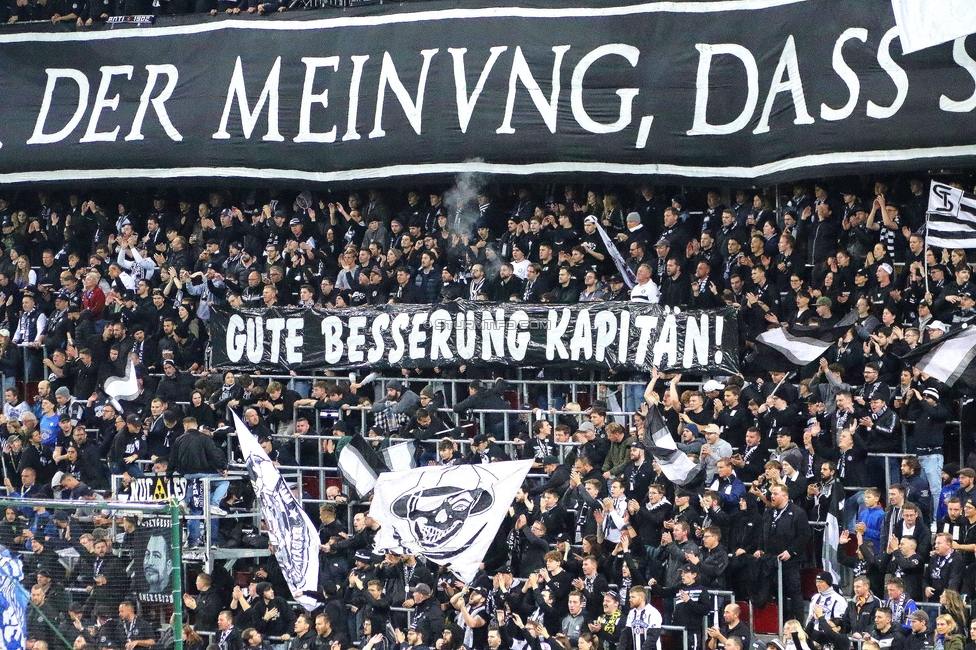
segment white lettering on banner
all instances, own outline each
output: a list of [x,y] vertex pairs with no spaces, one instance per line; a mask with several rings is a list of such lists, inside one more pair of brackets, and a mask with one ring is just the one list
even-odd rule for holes
[[[126,141],[139,141],[144,139],[142,132],[142,125],[150,102],[165,133],[174,141],[181,142],[184,138],[172,123],[165,107],[165,102],[170,99],[177,85],[179,77],[178,70],[175,65],[165,64],[161,65],[146,65],[149,76],[143,92],[140,98],[140,102],[129,133],[125,138]],[[162,92],[156,98],[152,97],[156,82],[160,75],[166,75],[168,81]]]
[[286,338],[285,342],[286,354],[286,361],[290,364],[301,363],[303,357],[302,352],[302,348],[304,341],[303,333],[304,323],[304,319],[300,317],[291,317],[286,320]]
[[371,330],[374,346],[367,352],[367,361],[371,364],[377,363],[382,359],[385,349],[385,341],[381,333],[390,327],[391,319],[389,315],[385,313],[380,313],[374,319]]
[[363,361],[364,356],[361,348],[365,343],[365,336],[360,333],[361,329],[366,327],[368,320],[365,316],[354,316],[349,318],[348,323],[349,332],[346,341],[348,348],[347,356],[350,362],[355,363],[359,363]]
[[527,353],[530,340],[530,334],[528,330],[530,323],[528,315],[523,310],[516,310],[512,315],[510,319],[511,326],[507,328],[507,342],[509,354],[515,361],[523,361]]
[[[183,502],[187,492],[187,482],[185,478],[179,477],[166,478],[160,477],[146,477],[131,480],[129,500],[142,503],[157,501],[168,501],[171,497]],[[163,528],[171,526],[171,521],[156,519],[149,523],[145,523],[149,520],[144,520],[143,527]]]
[[130,64],[122,66],[104,66],[100,68],[102,75],[99,87],[97,92],[87,130],[84,136],[79,141],[83,143],[90,142],[112,142],[116,140],[121,127],[117,126],[110,132],[98,132],[97,127],[102,111],[107,108],[114,112],[119,108],[120,94],[115,94],[111,99],[107,98],[113,76],[125,76],[127,80],[131,80],[134,69]]
[[[86,110],[90,88],[89,82],[86,75],[79,70],[67,68],[46,69],[47,81],[40,110],[32,137],[26,141],[26,144],[48,144],[60,142],[68,136],[77,126],[84,116]],[[51,107],[53,95],[59,79],[70,79],[76,83],[78,91],[78,102],[75,112],[67,123],[61,130],[51,134],[44,134],[45,123]]]
[[547,337],[546,346],[546,358],[549,360],[555,360],[558,347],[559,358],[564,359],[569,358],[569,353],[562,340],[562,338],[568,328],[571,317],[571,312],[569,308],[564,308],[560,316],[556,311],[551,309],[548,313],[548,326],[546,330]]
[[[690,368],[722,363],[723,315],[709,313],[664,311],[657,315],[633,313],[631,309],[577,308],[562,307],[539,310],[515,309],[511,311],[495,306],[484,310],[470,309],[452,315],[448,309],[414,310],[393,316],[388,313],[323,316],[318,324],[322,336],[321,351],[314,351],[326,366],[397,364],[415,365],[426,360],[433,362],[469,361],[476,358],[487,362],[544,360],[563,362],[574,361]],[[270,318],[232,313],[228,314],[224,342],[214,341],[225,351],[227,362],[294,366],[305,363],[309,343],[304,328],[312,324],[308,317],[287,312]],[[537,357],[528,357],[534,341]]]
[[482,70],[473,92],[469,98],[467,94],[467,81],[464,66],[464,58],[467,48],[449,48],[448,52],[452,55],[454,63],[454,74],[459,127],[462,133],[466,133],[474,108],[483,89],[489,74],[499,56],[509,48],[506,46],[491,47],[488,60]]
[[428,339],[425,331],[420,328],[428,321],[428,314],[422,312],[413,315],[411,330],[409,336],[409,353],[412,360],[420,359],[427,356],[426,351],[419,346]]
[[402,333],[403,329],[409,326],[410,322],[410,318],[409,314],[402,313],[393,318],[391,333],[394,340],[394,346],[387,357],[390,363],[395,364],[400,363],[405,353],[405,343]]
[[[657,367],[676,365],[678,361],[677,344],[677,325],[676,320],[673,314],[669,314],[664,318],[664,322],[658,339],[653,346],[654,352],[653,365]],[[662,365],[662,361],[664,357],[668,357],[668,361]]]
[[341,319],[335,316],[330,316],[323,319],[321,326],[321,330],[324,341],[324,355],[326,364],[336,364],[341,361],[343,354],[343,344],[342,340],[343,326]]
[[[612,343],[616,337],[617,329],[617,322],[612,312],[602,311],[597,313],[594,319],[594,327],[596,331],[594,356],[595,360],[600,362],[604,361],[607,347]],[[621,346],[620,351],[626,357],[626,347]]]
[[638,342],[634,362],[642,365],[645,363],[647,354],[650,344],[652,331],[657,328],[659,318],[657,316],[639,315],[634,319],[635,326],[639,329]]
[[422,114],[424,95],[431,59],[439,50],[435,49],[422,50],[423,62],[418,84],[416,101],[413,101],[403,84],[400,80],[389,52],[384,52],[378,89],[373,130],[369,133],[369,138],[384,137],[386,133],[382,126],[382,119],[384,107],[386,86],[389,86],[399,101],[409,122],[417,135],[422,135]]
[[542,116],[545,123],[552,134],[556,133],[557,127],[557,118],[558,100],[560,89],[560,70],[562,61],[566,52],[571,48],[570,44],[551,47],[554,54],[551,94],[548,102],[533,75],[524,56],[521,47],[516,47],[514,58],[509,80],[509,85],[504,118],[501,126],[495,132],[499,134],[515,134],[515,129],[511,126],[516,95],[517,85],[520,80],[529,93],[530,97]]
[[329,57],[304,57],[300,60],[306,65],[306,72],[303,87],[299,124],[299,134],[294,138],[295,142],[308,142],[329,143],[336,142],[337,128],[334,124],[329,131],[324,133],[313,133],[310,126],[311,118],[311,111],[313,104],[320,104],[323,109],[328,107],[328,87],[320,93],[312,93],[316,72],[320,68],[331,68],[334,72],[338,71],[340,57],[336,56]]
[[[47,83],[33,133],[25,144],[51,144],[63,141],[75,130],[85,116],[90,92],[90,83],[87,76],[80,70],[68,68],[52,68],[47,70]],[[145,65],[148,75],[130,129],[124,141],[139,141],[144,139],[142,128],[148,108],[151,104],[164,131],[171,140],[180,142],[183,138],[172,122],[164,105],[171,97],[178,83],[179,73],[175,65],[168,64],[154,65]],[[100,67],[101,78],[86,132],[79,142],[116,142],[121,126],[107,132],[98,131],[98,123],[105,108],[113,112],[118,110],[121,98],[119,93],[107,98],[114,77],[123,76],[128,80],[132,79],[134,67],[130,65]],[[54,133],[44,133],[55,92],[61,79],[74,81],[77,87],[78,97],[77,105],[71,117],[60,130]],[[153,99],[152,95],[160,75],[166,75],[167,82],[161,93]]]
[[452,360],[454,357],[449,344],[452,332],[452,322],[450,314],[446,310],[438,309],[430,317],[431,333],[430,356],[431,360]]
[[[225,340],[227,357],[233,363],[239,363],[243,358],[245,350],[247,338],[245,331],[245,321],[239,314],[233,314],[229,317]],[[253,320],[249,319],[248,322],[253,325]]]
[[814,120],[808,113],[800,74],[794,37],[790,34],[784,47],[770,87],[759,123],[752,133],[759,134],[770,132],[769,121],[776,97],[783,92],[790,92],[796,115],[793,124],[798,125],[814,124]]
[[571,78],[571,105],[573,114],[578,124],[588,132],[599,134],[613,133],[623,130],[631,121],[633,99],[639,94],[639,90],[635,88],[623,88],[616,91],[621,101],[620,110],[617,120],[610,124],[602,124],[592,119],[587,113],[583,104],[583,83],[584,77],[590,66],[602,57],[613,55],[618,55],[626,59],[630,64],[632,68],[637,66],[640,52],[638,48],[630,45],[616,43],[601,46],[586,54],[577,65]]
[[362,76],[365,63],[370,57],[366,55],[351,56],[353,64],[353,70],[350,85],[347,116],[347,130],[342,139],[343,141],[358,140],[362,137],[356,130],[358,114],[358,109]]
[[[956,64],[963,68],[973,79],[976,83],[976,61],[968,53],[965,45],[966,37],[956,38],[953,44],[953,58]],[[976,106],[976,91],[969,98],[959,101],[953,100],[945,95],[940,95],[939,105],[941,110],[948,112],[971,112]]]
[[270,351],[271,363],[279,363],[281,346],[280,343],[280,334],[285,328],[285,318],[269,318],[266,323],[267,329],[270,335],[270,341],[271,347]]
[[[244,58],[235,55],[222,105],[218,129],[208,137],[214,140],[252,139],[259,122],[268,121],[262,141],[284,142],[283,127],[292,131],[288,141],[303,144],[337,143],[339,116],[332,113],[343,108],[329,103],[332,83],[323,83],[323,78],[348,84],[347,125],[342,141],[361,140],[358,124],[360,105],[374,113],[369,138],[386,137],[383,119],[389,94],[394,95],[414,135],[430,135],[430,115],[423,124],[427,85],[453,78],[455,102],[447,102],[447,113],[455,110],[461,134],[468,134],[477,107],[493,91],[501,111],[499,91],[506,92],[501,124],[493,134],[514,134],[516,102],[520,103],[519,119],[528,124],[531,112],[521,105],[531,102],[551,134],[557,134],[559,120],[571,117],[584,132],[607,136],[632,128],[642,149],[647,143],[653,115],[633,118],[639,97],[647,104],[664,101],[643,91],[636,82],[618,83],[629,74],[641,79],[642,50],[626,43],[606,43],[581,52],[572,69],[569,101],[560,103],[562,63],[574,52],[569,45],[491,46],[475,57],[484,64],[468,72],[469,47],[449,47],[450,64],[437,47],[404,53],[389,51],[371,55],[297,57],[303,68],[297,68],[295,57],[276,56],[271,67],[260,67],[245,78]],[[811,61],[803,69],[795,38],[790,34],[783,43],[765,98],[761,97],[760,63],[768,67],[774,62],[768,51],[732,43],[698,43],[692,124],[684,134],[725,136],[742,132],[754,122],[753,134],[767,134],[790,113],[779,109],[787,92],[794,111],[792,125],[809,125],[815,122],[808,109],[809,96],[801,72],[825,68],[822,61]],[[102,65],[96,94],[90,94],[93,74],[70,68],[46,68],[46,84],[32,134],[25,144],[58,144],[71,136],[87,116],[87,126],[79,143],[117,142],[125,124],[110,123],[111,117],[135,113],[124,141],[145,141],[145,119],[151,106],[168,141],[183,142],[184,138],[166,107],[180,84],[180,71],[174,64],[144,65],[147,76],[140,95],[126,94],[138,69],[132,65]],[[872,75],[873,87],[868,89],[848,60],[859,63],[870,34],[865,27],[847,27],[833,42],[831,68],[847,90],[847,97],[832,91],[828,101],[817,101],[822,121],[849,120],[866,93],[889,105],[866,101],[865,115],[876,120],[894,116],[908,99],[909,75],[895,58],[894,40],[900,36],[897,26],[884,32],[876,51],[877,66],[864,73]],[[967,83],[964,92],[950,87],[938,99],[941,112],[966,113],[976,110],[976,94]],[[719,91],[727,94],[730,76],[743,89],[730,112],[735,118],[723,123],[709,122],[709,100],[714,111]],[[964,37],[953,43],[953,62],[976,81],[976,60],[966,49]],[[416,89],[409,89],[396,64],[412,55],[417,58]],[[549,72],[548,63],[537,62],[540,53],[552,52],[551,83],[546,92],[537,80]],[[437,103],[427,105],[442,129],[445,108],[440,87]],[[377,82],[376,93],[361,94],[366,72],[370,86]],[[884,100],[886,77],[895,86],[892,100]],[[509,69],[499,70],[502,61],[508,62],[511,50]],[[818,92],[822,83],[807,84]]]
[[863,43],[867,41],[868,31],[863,28],[849,28],[842,33],[835,43],[832,58],[832,67],[848,87],[849,101],[841,109],[833,109],[822,102],[820,113],[821,118],[828,121],[836,121],[845,119],[851,116],[856,107],[860,92],[860,82],[856,73],[852,70],[843,57],[843,45],[853,38],[859,40]]
[[570,358],[575,361],[581,360],[581,353],[586,360],[592,358],[592,342],[590,317],[588,309],[582,309],[577,315],[573,337],[570,342]]
[[456,346],[459,357],[466,361],[474,358],[477,344],[477,338],[474,327],[475,323],[475,314],[471,311],[466,311],[465,313],[456,315],[456,330],[457,341]]
[[249,110],[241,57],[238,55],[228,90],[226,100],[218,131],[212,135],[212,139],[227,139],[231,137],[227,130],[228,123],[235,98],[238,106],[244,138],[249,140],[266,102],[268,103],[268,130],[261,140],[268,141],[283,141],[284,139],[279,132],[278,126],[279,108],[279,83],[282,57],[278,56],[266,80],[253,112]]
[[504,338],[504,309],[497,309],[493,317],[489,312],[482,312],[481,334],[482,342],[482,359],[487,361],[497,357],[504,357],[505,353]]
[[890,50],[892,41],[898,37],[898,27],[893,27],[885,34],[879,45],[877,59],[880,66],[890,77],[896,88],[896,96],[890,106],[882,107],[869,100],[867,104],[866,116],[877,119],[886,119],[895,115],[901,107],[907,97],[909,86],[908,76],[904,69],[897,64],[892,57]]
[[709,333],[707,315],[703,314],[697,322],[690,314],[686,321],[686,335],[682,363],[686,368],[695,365],[708,365]]
[[[696,48],[700,52],[696,81],[696,97],[692,130],[687,131],[687,135],[724,135],[738,132],[748,124],[754,114],[759,98],[759,73],[755,58],[747,48],[738,44],[727,43],[723,44],[697,44]],[[743,108],[737,118],[723,125],[714,125],[707,122],[707,107],[710,87],[709,80],[712,58],[717,55],[729,55],[738,58],[745,68],[747,84],[747,97]]]

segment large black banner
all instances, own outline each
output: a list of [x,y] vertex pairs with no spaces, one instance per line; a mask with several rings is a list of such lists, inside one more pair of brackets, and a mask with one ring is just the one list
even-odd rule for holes
[[442,367],[472,363],[498,364],[516,367],[562,367],[649,371],[653,367],[670,370],[728,374],[738,371],[737,316],[733,308],[700,311],[676,312],[654,305],[635,303],[594,303],[574,305],[534,305],[459,301],[442,305],[397,305],[329,310],[286,308],[279,309],[213,310],[210,321],[215,368],[285,373],[292,370],[367,368],[374,370]]
[[889,0],[730,0],[722,2],[650,3],[616,7],[458,8],[302,21],[245,19],[110,31],[0,34],[0,182],[100,179],[224,177],[285,182],[325,182],[475,171],[508,174],[586,172],[768,180],[862,171],[972,162],[976,39],[962,39],[903,56]]

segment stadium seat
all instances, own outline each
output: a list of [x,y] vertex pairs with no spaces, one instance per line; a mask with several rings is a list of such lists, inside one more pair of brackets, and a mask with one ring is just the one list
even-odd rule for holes
[[767,603],[764,607],[755,609],[753,630],[757,633],[778,635],[779,631],[778,626],[778,609],[776,603]]

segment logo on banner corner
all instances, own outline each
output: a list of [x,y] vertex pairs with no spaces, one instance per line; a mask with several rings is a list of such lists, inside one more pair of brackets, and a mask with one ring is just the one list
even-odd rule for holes
[[954,213],[958,207],[954,199],[957,192],[953,187],[944,185],[933,184],[932,193],[941,201],[941,205],[930,207],[930,211],[939,212]]

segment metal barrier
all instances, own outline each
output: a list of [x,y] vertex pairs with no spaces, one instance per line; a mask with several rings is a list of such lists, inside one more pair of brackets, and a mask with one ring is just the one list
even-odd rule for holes
[[689,648],[688,630],[682,626],[666,625],[662,625],[661,628],[664,631],[671,631],[680,632],[682,636],[682,643],[681,648],[685,649]]
[[[0,498],[0,508],[12,507],[16,509],[42,507],[54,512],[94,509],[107,510],[113,519],[141,516],[141,521],[152,534],[147,536],[132,550],[145,555],[144,581],[137,597],[133,597],[128,587],[120,587],[106,595],[119,602],[131,599],[140,617],[149,610],[158,615],[162,624],[166,608],[172,607],[173,629],[181,630],[183,622],[182,549],[178,505],[168,502],[150,503],[111,501],[105,502],[70,501],[58,499]],[[73,648],[73,640],[66,639],[56,622],[49,619],[41,609],[29,602],[29,606],[49,626],[51,634],[67,649]],[[58,563],[65,571],[73,570],[80,558],[79,553],[69,545],[58,554]],[[86,599],[90,596],[84,587],[70,588],[59,586],[48,593],[60,591]],[[183,650],[182,635],[175,634],[173,650]],[[156,572],[150,577],[150,557]],[[44,543],[53,546],[54,539]]]

